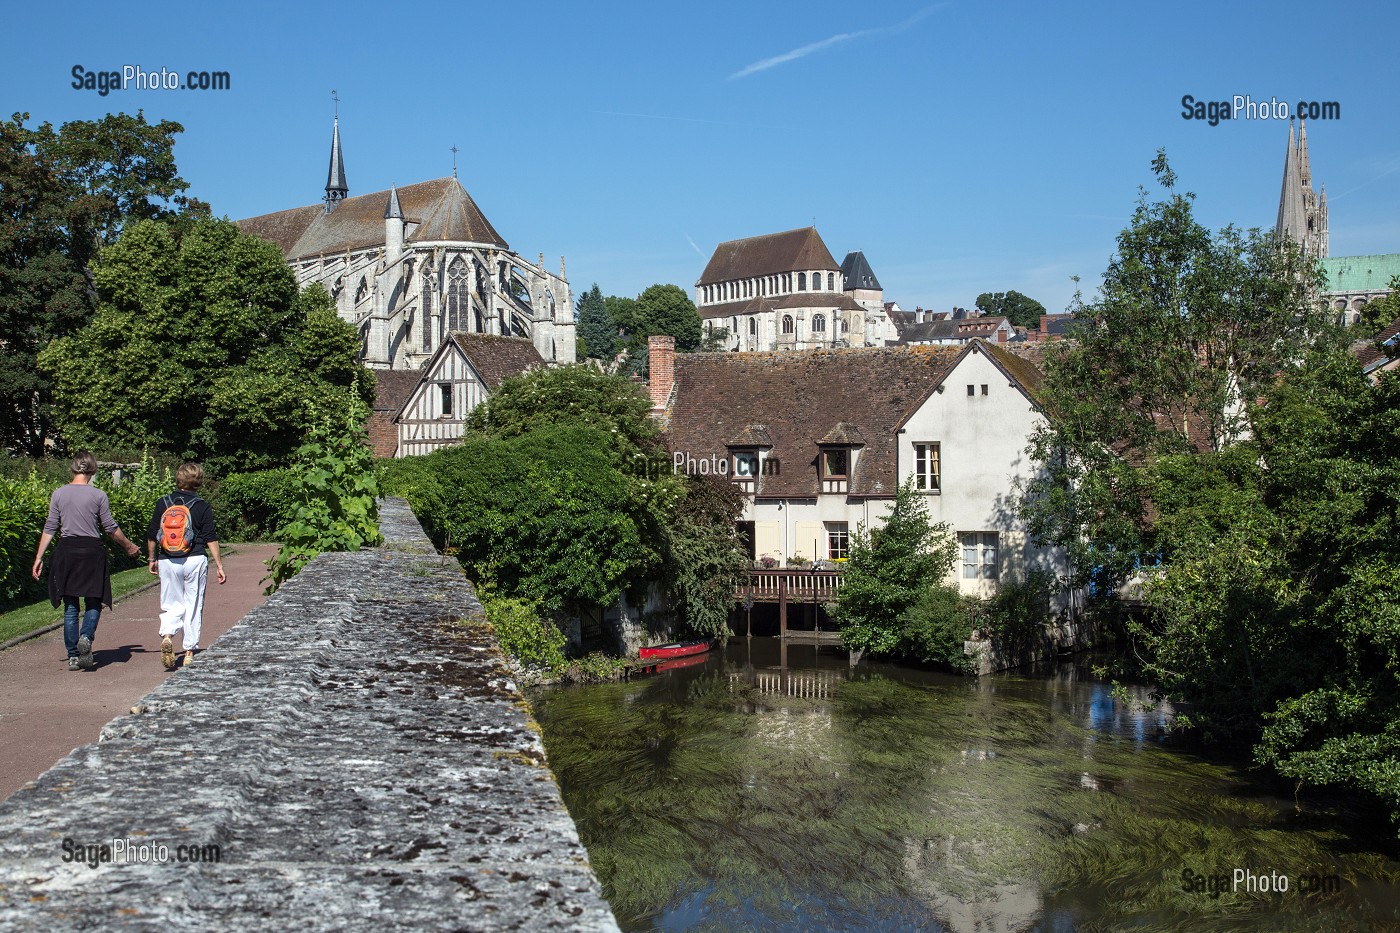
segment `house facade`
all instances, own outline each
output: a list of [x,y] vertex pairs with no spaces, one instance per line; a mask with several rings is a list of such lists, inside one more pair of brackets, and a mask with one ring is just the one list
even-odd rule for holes
[[719,243],[695,287],[695,302],[707,335],[723,329],[728,335],[726,349],[741,351],[799,350],[855,346],[882,346],[895,335],[883,301],[883,290],[862,252],[852,252],[839,266],[814,227]]
[[[409,373],[381,372],[376,401],[369,425],[371,442],[378,456],[402,457],[426,454],[461,441],[469,413],[495,391],[505,379],[547,365],[531,339],[464,333],[454,333],[442,344],[421,370]],[[401,380],[405,375],[413,380],[406,390]],[[396,397],[402,399],[387,417]]]
[[455,332],[529,338],[547,361],[574,362],[576,342],[573,303],[561,257],[557,273],[545,267],[543,254],[533,263],[510,248],[455,176],[349,197],[337,118],[334,128],[328,178],[322,202],[238,221],[241,231],[275,242],[296,275],[299,287],[318,282],[330,292],[340,316],[360,328],[363,361],[372,368],[414,370],[426,363]]
[[881,526],[900,483],[911,480],[926,500],[933,521],[947,522],[958,538],[960,559],[952,574],[963,592],[984,597],[1038,567],[1062,575],[1068,571],[1062,552],[1034,546],[1015,510],[1019,487],[1034,474],[1024,450],[1041,417],[1035,401],[1040,372],[1029,358],[980,339],[959,347],[922,346],[820,350],[797,353],[685,354],[657,363],[671,352],[663,345],[653,347],[652,388],[676,469],[693,472],[692,465],[719,465],[747,494],[743,529],[755,558],[769,557],[785,564],[807,560],[839,560],[848,556],[852,533],[861,525]]

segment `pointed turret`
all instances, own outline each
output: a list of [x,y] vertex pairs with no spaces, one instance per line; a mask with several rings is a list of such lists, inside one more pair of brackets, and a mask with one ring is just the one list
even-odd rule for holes
[[396,186],[391,186],[384,213],[386,260],[390,263],[397,261],[402,255],[405,236],[405,221],[398,197]]
[[1304,189],[1311,188],[1311,177],[1305,121],[1299,118],[1298,159],[1301,184]]
[[327,213],[331,212],[339,202],[347,197],[349,190],[345,175],[342,149],[337,115],[334,122],[333,137],[325,199],[326,205],[325,209]]

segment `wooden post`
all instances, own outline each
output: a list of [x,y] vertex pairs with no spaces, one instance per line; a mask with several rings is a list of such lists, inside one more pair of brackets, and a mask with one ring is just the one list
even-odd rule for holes
[[784,574],[779,577],[779,601],[780,623],[780,638],[787,638],[787,576]]

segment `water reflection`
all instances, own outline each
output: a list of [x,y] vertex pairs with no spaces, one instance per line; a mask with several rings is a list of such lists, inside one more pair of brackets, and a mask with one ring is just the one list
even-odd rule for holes
[[[569,806],[620,921],[629,929],[778,929],[1065,930],[1094,925],[1150,929],[1347,928],[1355,922],[1400,919],[1400,902],[1389,885],[1400,879],[1400,864],[1342,834],[1327,818],[1300,821],[1291,802],[1264,793],[1228,767],[1201,760],[1163,743],[1173,712],[1137,686],[1123,704],[1082,665],[974,680],[886,665],[850,666],[842,653],[767,639],[735,640],[701,664],[629,683],[538,691],[530,697]],[[1205,896],[1182,890],[1183,869],[1210,875],[1237,867],[1344,875],[1350,884],[1324,897]]]

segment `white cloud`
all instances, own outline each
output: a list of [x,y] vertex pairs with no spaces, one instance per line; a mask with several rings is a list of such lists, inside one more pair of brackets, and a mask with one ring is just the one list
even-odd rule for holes
[[809,55],[857,39],[878,34],[896,34],[909,28],[940,8],[944,4],[935,4],[924,8],[902,22],[893,26],[881,27],[834,35],[822,40],[808,44],[784,53],[752,63],[729,76],[730,81],[741,78],[805,57]]

